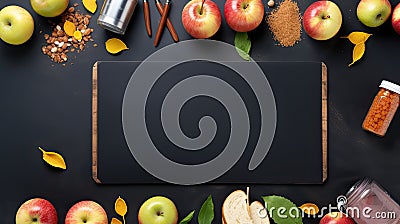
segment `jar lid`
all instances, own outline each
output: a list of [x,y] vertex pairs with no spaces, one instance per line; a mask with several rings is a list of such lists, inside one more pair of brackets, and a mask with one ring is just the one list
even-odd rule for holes
[[384,80],[383,79],[379,87],[381,87],[387,89],[391,91],[393,91],[399,94],[400,94],[400,86],[391,82]]
[[362,178],[351,187],[351,188],[346,194],[347,201],[345,202],[348,204],[352,204],[354,201],[359,200],[359,196],[365,191],[367,186],[374,182],[372,179],[368,178]]

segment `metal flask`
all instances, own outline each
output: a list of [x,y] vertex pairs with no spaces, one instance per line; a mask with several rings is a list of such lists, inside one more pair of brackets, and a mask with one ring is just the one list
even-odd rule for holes
[[134,11],[139,0],[105,0],[104,2],[97,21],[98,25],[106,29],[115,33],[123,35],[125,32]]

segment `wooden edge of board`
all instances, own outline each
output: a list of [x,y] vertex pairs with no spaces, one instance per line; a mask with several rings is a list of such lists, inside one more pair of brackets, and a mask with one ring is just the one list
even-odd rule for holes
[[101,182],[98,178],[97,174],[98,169],[97,165],[98,159],[97,155],[98,145],[98,74],[97,70],[98,66],[98,62],[95,62],[92,69],[92,176],[93,180],[97,183],[101,183]]
[[322,183],[323,181],[324,183],[327,178],[328,174],[328,123],[328,107],[327,103],[328,95],[328,89],[327,68],[326,64],[322,62],[322,167]]
[[[98,172],[97,162],[98,162],[97,152],[98,148],[98,123],[97,125],[98,117],[98,62],[95,62],[92,69],[92,176],[93,180],[97,183],[101,183],[97,176]],[[328,97],[328,90],[327,81],[328,83],[327,74],[327,68],[326,64],[322,62],[321,64],[322,72],[321,77],[322,75],[322,183],[327,179],[328,171],[328,132],[328,113],[327,115],[328,109],[327,101]]]

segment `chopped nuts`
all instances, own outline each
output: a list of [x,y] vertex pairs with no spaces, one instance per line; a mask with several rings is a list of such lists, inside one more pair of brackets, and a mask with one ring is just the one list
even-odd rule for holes
[[269,7],[274,7],[275,3],[273,0],[269,0],[268,3],[267,3]]
[[[42,46],[41,50],[43,54],[49,56],[49,58],[55,62],[60,63],[65,63],[68,59],[68,52],[79,52],[83,51],[88,41],[94,41],[91,35],[94,30],[88,27],[90,23],[91,15],[84,15],[75,10],[75,7],[79,5],[76,2],[72,7],[68,8],[68,10],[62,14],[60,23],[53,25],[55,26],[51,34],[44,34],[44,38],[46,41],[46,45]],[[77,31],[81,33],[82,39],[78,40],[74,37],[70,37],[66,34],[62,28],[64,25],[65,21],[69,21],[73,23],[77,27]]]

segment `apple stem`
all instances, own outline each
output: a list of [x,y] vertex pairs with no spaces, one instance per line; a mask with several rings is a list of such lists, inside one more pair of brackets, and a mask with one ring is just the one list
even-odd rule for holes
[[204,14],[203,13],[203,8],[205,1],[206,0],[203,0],[201,6],[200,11],[200,15]]
[[329,19],[330,17],[330,15],[327,15],[322,18],[324,19]]

